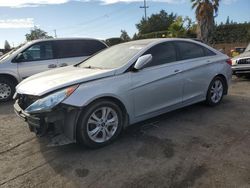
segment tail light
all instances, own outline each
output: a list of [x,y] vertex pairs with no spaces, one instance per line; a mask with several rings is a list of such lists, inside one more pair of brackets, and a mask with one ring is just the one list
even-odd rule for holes
[[232,66],[232,61],[233,60],[229,59],[225,61],[227,62],[226,63],[231,66]]

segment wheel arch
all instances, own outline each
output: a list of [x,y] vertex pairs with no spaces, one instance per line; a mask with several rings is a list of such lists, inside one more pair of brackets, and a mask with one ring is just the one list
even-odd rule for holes
[[226,77],[222,74],[217,74],[219,75],[216,75],[213,79],[217,77],[220,77],[223,81],[225,85],[224,95],[227,95],[228,91],[228,85]]
[[[82,108],[79,116],[77,121],[77,125],[75,126],[78,126],[80,117],[84,112],[86,108],[94,103],[96,103],[96,102],[104,100],[111,101],[117,104],[121,109],[123,113],[124,117],[124,124],[123,128],[126,128],[129,124],[130,120],[127,108],[126,107],[122,101],[116,97],[112,96],[101,96],[99,97],[94,99],[88,102],[88,104]],[[77,131],[77,127],[75,127],[75,131]]]
[[14,83],[16,86],[18,83],[18,81],[16,77],[12,75],[4,73],[1,73],[0,76],[0,78],[4,78],[11,79]]

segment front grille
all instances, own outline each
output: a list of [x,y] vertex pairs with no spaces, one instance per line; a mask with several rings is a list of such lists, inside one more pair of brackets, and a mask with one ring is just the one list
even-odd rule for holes
[[38,100],[38,97],[37,96],[27,95],[22,94],[18,94],[17,97],[19,106],[24,110],[33,103],[37,100]]
[[250,64],[250,58],[246,59],[242,59],[238,60],[238,62],[236,63],[241,64]]

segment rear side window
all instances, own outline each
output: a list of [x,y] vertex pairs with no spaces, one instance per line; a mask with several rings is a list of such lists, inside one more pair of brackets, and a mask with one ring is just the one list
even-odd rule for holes
[[80,57],[83,56],[90,56],[107,47],[102,43],[100,41],[90,40],[66,40],[64,41],[56,41],[57,57],[60,58]]
[[176,53],[175,46],[170,42],[165,42],[167,43],[162,43],[155,46],[150,49],[146,52],[143,54],[151,54],[153,57],[152,61],[145,67],[157,66],[155,65],[160,65],[173,62],[176,61]]
[[197,58],[205,56],[205,53],[202,46],[197,45],[197,44],[189,42],[176,42],[177,48],[178,46],[179,52],[180,60],[190,59]]
[[206,56],[210,56],[217,55],[215,53],[205,47],[203,47],[203,51],[204,50]]

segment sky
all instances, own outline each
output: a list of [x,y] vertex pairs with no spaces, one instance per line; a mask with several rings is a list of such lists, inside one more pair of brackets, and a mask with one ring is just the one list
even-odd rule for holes
[[[88,37],[102,39],[106,39],[112,37],[119,37],[122,29],[126,30],[131,37],[137,32],[135,24],[139,22],[144,15],[144,10],[139,8],[139,7],[143,5],[143,0],[0,0],[0,48],[4,48],[4,41],[7,40],[11,46],[16,46],[25,41],[25,34],[29,33],[30,29],[36,26],[46,31],[49,35],[54,36],[56,29],[57,37]],[[216,23],[225,22],[228,15],[231,20],[241,23],[246,22],[250,22],[250,0],[222,0],[219,9],[219,14],[215,19]],[[147,0],[147,5],[150,7],[146,10],[149,17],[152,13],[157,13],[163,9],[169,13],[173,12],[180,16],[188,16],[195,21],[195,17],[194,10],[192,10],[190,0]]]

